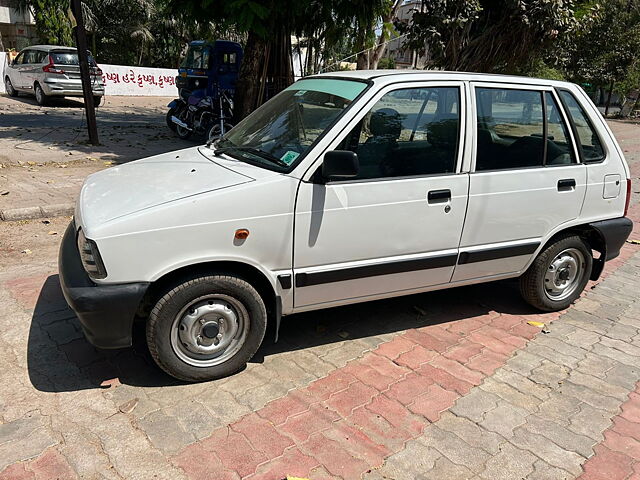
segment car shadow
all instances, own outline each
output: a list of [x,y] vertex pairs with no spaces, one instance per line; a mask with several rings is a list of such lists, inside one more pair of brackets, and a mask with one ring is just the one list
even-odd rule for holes
[[[446,323],[486,314],[492,311],[525,316],[538,313],[520,299],[515,281],[504,281],[494,283],[449,289],[292,315],[283,318],[277,343],[273,342],[273,332],[269,332],[262,346],[250,362],[261,363],[269,356],[348,340],[363,339],[430,325]],[[58,275],[48,276],[40,291],[31,322],[27,350],[27,362],[30,381],[37,390],[49,392],[64,392],[100,388],[104,381],[107,387],[114,378],[125,385],[151,387],[178,385],[183,383],[168,376],[155,365],[146,347],[144,323],[134,325],[133,347],[117,350],[101,350],[92,346],[84,337],[74,313],[67,306],[61,290]]]

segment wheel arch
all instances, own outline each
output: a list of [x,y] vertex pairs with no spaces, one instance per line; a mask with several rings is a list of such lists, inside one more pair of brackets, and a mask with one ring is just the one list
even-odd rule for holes
[[559,238],[565,236],[573,234],[579,236],[586,241],[589,248],[599,253],[599,257],[592,256],[593,260],[592,269],[590,277],[591,280],[597,280],[601,274],[604,267],[607,252],[606,241],[601,232],[590,224],[581,224],[568,227],[555,233],[543,244],[538,253],[545,249]]
[[267,327],[276,329],[276,340],[281,316],[281,301],[268,277],[258,268],[248,263],[234,260],[228,261],[208,261],[187,265],[165,273],[150,284],[140,304],[137,317],[146,318],[158,299],[173,287],[176,283],[198,275],[225,274],[236,276],[246,281],[256,289],[264,301],[267,312]]

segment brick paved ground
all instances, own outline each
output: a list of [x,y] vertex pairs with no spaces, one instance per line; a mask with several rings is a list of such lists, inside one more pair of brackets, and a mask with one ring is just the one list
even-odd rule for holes
[[[563,313],[539,315],[520,300],[513,281],[481,285],[299,315],[284,320],[279,344],[265,346],[245,371],[224,380],[193,385],[173,381],[155,369],[139,339],[133,349],[105,353],[88,346],[60,295],[55,269],[56,237],[41,232],[52,229],[62,231],[64,219],[45,225],[35,222],[9,226],[0,233],[0,241],[13,245],[11,253],[0,253],[0,364],[6,367],[0,373],[0,479],[135,478],[279,479],[288,474],[319,479],[514,478],[552,479],[583,478],[628,479],[640,474],[640,306],[636,293],[640,287],[640,247],[628,244],[619,258],[607,265],[606,278],[589,287],[579,302]],[[636,179],[640,148],[638,126],[612,124],[628,155]],[[532,319],[549,324],[546,335],[526,323]],[[631,216],[640,221],[640,208],[636,201]],[[31,255],[18,254],[24,246],[31,246]]]

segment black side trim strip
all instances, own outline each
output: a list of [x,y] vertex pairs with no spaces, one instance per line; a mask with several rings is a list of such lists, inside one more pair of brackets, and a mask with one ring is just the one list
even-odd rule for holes
[[498,247],[484,250],[469,252],[461,252],[457,264],[465,264],[498,259],[530,254],[536,251],[540,244],[540,242],[533,242],[514,246]]
[[280,284],[283,289],[290,289],[292,284],[292,278],[290,274],[283,274],[278,276],[278,280]]
[[410,260],[403,260],[372,265],[368,265],[321,272],[299,273],[295,275],[295,283],[296,287],[301,287],[376,276],[445,267],[450,267],[456,264],[457,254],[446,255]]

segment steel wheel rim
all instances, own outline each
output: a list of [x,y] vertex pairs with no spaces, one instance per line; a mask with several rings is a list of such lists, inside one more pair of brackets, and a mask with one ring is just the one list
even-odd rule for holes
[[562,301],[574,294],[580,284],[586,264],[585,258],[582,252],[575,248],[569,248],[560,252],[551,262],[548,266],[544,278],[544,290],[548,298],[554,301]]
[[209,367],[222,364],[234,356],[242,347],[248,335],[249,327],[249,316],[244,306],[236,299],[227,295],[219,294],[212,294],[200,297],[188,303],[175,317],[171,327],[171,345],[175,354],[184,362],[195,367]]

